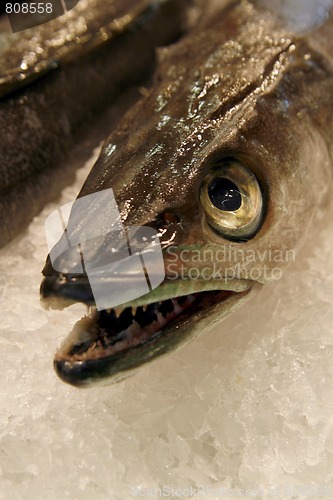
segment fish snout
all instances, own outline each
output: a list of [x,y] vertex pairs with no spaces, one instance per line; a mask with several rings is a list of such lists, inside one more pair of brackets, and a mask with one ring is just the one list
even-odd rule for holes
[[108,308],[109,304],[116,305],[125,302],[132,298],[149,292],[151,287],[155,288],[165,277],[162,249],[159,238],[163,233],[159,232],[157,228],[150,226],[131,226],[118,231],[111,231],[105,235],[85,240],[74,246],[67,246],[65,234],[49,253],[43,271],[44,278],[41,284],[40,292],[42,304],[46,307],[61,309],[75,302],[82,302],[88,305],[93,305],[97,304],[99,309]]
[[68,246],[65,249],[64,242],[64,236],[52,249],[48,255],[42,273],[44,277],[41,283],[40,290],[40,296],[42,305],[46,308],[61,309],[75,302],[85,302],[89,304],[93,302],[93,296],[89,282],[82,260],[82,255],[78,246],[74,247]]

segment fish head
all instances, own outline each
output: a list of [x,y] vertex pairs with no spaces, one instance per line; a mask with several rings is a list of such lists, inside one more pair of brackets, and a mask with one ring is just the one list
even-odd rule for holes
[[[184,344],[215,324],[235,309],[266,282],[280,279],[283,268],[295,259],[296,251],[312,228],[328,193],[331,176],[331,157],[325,137],[330,118],[327,108],[325,86],[332,85],[320,58],[300,39],[294,40],[271,20],[243,2],[204,30],[200,30],[172,47],[161,50],[159,66],[152,89],[132,108],[103,146],[102,152],[80,192],[78,200],[88,199],[90,195],[112,192],[123,228],[143,228],[157,237],[164,267],[163,281],[147,293],[112,307],[97,308],[87,272],[77,272],[82,253],[73,247],[58,254],[56,265],[49,257],[45,266],[41,292],[44,303],[62,305],[80,301],[92,307],[91,313],[78,322],[54,359],[56,370],[62,379],[74,385],[85,386],[94,382],[103,384],[121,380],[143,364]],[[102,199],[92,209],[72,211],[69,221],[74,241],[79,241],[83,230],[90,232],[96,225],[103,230],[83,254],[92,269],[104,269],[105,256],[124,248],[114,237],[114,225]],[[126,271],[109,278],[97,273],[97,280],[106,290],[135,289],[140,269],[129,264]],[[151,281],[159,269],[155,260],[145,277]],[[145,263],[154,252],[150,249],[141,251]],[[66,243],[64,235],[59,245]]]

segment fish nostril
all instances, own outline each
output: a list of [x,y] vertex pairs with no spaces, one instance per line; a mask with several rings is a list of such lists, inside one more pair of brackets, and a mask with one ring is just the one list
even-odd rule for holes
[[174,211],[170,210],[166,209],[168,210],[165,210],[158,216],[157,221],[160,228],[162,227],[166,227],[180,222],[180,218],[179,217]]

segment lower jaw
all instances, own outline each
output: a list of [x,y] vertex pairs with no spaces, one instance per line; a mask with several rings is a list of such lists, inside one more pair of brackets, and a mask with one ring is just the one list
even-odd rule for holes
[[[68,339],[62,348],[57,354],[56,360],[65,360],[72,363],[109,358],[143,345],[159,337],[163,337],[164,333],[174,329],[178,329],[183,325],[191,322],[191,318],[208,312],[214,305],[223,303],[232,296],[241,296],[245,293],[217,290],[219,291],[201,292],[190,295],[178,297],[172,300],[174,307],[172,311],[164,315],[160,312],[156,320],[147,325],[142,326],[135,315],[133,322],[127,327],[118,331],[108,324],[108,320],[115,322],[115,315],[113,309],[108,313],[104,311],[98,312],[95,308],[91,308],[90,314],[78,321]],[[163,305],[171,300],[162,302],[158,310],[163,309]],[[126,308],[122,311],[123,315],[129,308]]]
[[[75,326],[72,333],[67,337],[63,346],[56,355],[54,362],[55,371],[63,381],[77,387],[106,386],[123,380],[136,373],[143,365],[151,362],[159,357],[175,351],[209,329],[240,306],[252,293],[253,285],[246,290],[241,292],[219,291],[198,293],[196,299],[191,306],[172,320],[160,331],[135,346],[125,348],[113,353],[106,353],[105,349],[92,354],[91,328],[95,328],[95,334],[98,334],[99,327],[94,318],[87,316],[79,321]],[[88,346],[84,355],[71,355],[70,353],[77,340],[82,337],[82,331],[86,337]]]

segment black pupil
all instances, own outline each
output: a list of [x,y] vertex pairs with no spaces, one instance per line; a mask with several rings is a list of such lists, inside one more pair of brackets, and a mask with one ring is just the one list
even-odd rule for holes
[[242,201],[241,195],[237,187],[233,182],[226,178],[221,177],[213,180],[210,184],[208,188],[208,192],[210,199],[216,208],[225,211],[236,211],[241,207]]

